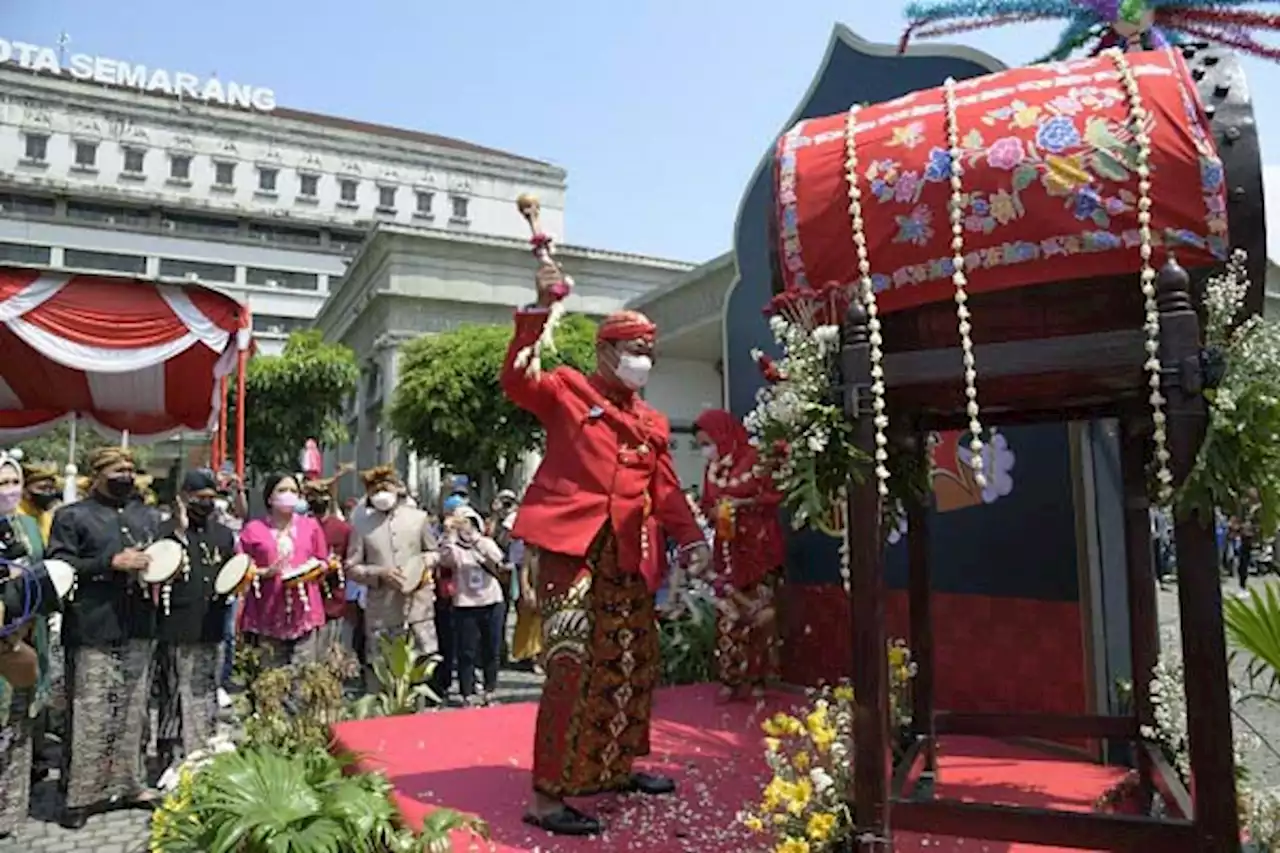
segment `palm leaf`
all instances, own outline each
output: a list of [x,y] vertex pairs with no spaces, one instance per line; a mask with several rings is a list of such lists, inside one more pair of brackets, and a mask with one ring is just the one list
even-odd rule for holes
[[1268,691],[1274,694],[1280,693],[1280,596],[1275,585],[1268,585],[1263,590],[1253,589],[1246,598],[1228,600],[1224,606],[1224,620],[1228,636],[1239,651],[1249,656],[1247,672],[1251,685],[1266,680]]

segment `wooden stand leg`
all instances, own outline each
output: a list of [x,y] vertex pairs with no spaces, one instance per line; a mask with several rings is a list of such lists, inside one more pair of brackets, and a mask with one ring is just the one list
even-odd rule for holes
[[[931,570],[929,548],[929,503],[931,495],[925,495],[922,500],[912,501],[907,507],[907,524],[910,647],[917,669],[912,688],[912,704],[913,730],[916,735],[925,739],[925,766],[921,777],[919,790],[923,793],[931,791],[936,771],[936,738],[934,724],[935,663],[931,603]],[[912,450],[918,455],[917,464],[928,466],[930,460],[927,435],[916,433]]]
[[[1159,643],[1157,605],[1152,559],[1150,504],[1147,494],[1145,461],[1148,457],[1147,433],[1151,419],[1131,416],[1120,421],[1121,445],[1120,449],[1123,486],[1126,571],[1129,609],[1129,634],[1131,667],[1133,682],[1133,710],[1141,728],[1154,727],[1154,714],[1150,689],[1151,680],[1158,657]],[[1139,794],[1141,813],[1147,813],[1154,790],[1150,757],[1144,749],[1137,749],[1136,756],[1140,780]]]
[[[880,501],[875,478],[869,472],[861,483],[850,482],[846,523],[850,540],[849,563],[853,645],[853,687],[855,696],[853,805],[857,826],[856,851],[884,851],[888,837],[889,816],[888,797],[890,750],[888,735],[887,644],[884,622],[885,602],[883,562],[883,533],[880,520]],[[841,361],[845,411],[854,423],[858,445],[871,457],[875,451],[870,391],[871,377],[866,310],[857,303],[849,308],[844,325]]]
[[[1197,850],[1206,853],[1237,853],[1240,849],[1229,680],[1222,610],[1221,584],[1217,568],[1213,519],[1195,516],[1178,521],[1175,528],[1182,644],[1185,674],[1188,734],[1196,828],[1200,836]],[[1199,383],[1199,323],[1190,299],[1188,274],[1171,259],[1160,272],[1158,293],[1161,328],[1160,363],[1169,372],[1163,389],[1167,400],[1167,433],[1171,467],[1177,481],[1191,470],[1207,427],[1207,408]]]

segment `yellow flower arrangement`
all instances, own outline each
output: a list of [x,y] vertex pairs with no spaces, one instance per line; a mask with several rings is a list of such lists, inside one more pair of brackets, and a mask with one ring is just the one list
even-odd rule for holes
[[[824,853],[850,837],[856,825],[848,802],[852,778],[854,692],[847,683],[812,691],[808,705],[795,713],[776,713],[762,723],[765,759],[772,775],[762,792],[757,808],[740,813],[740,822],[753,833],[770,835],[773,853]],[[891,727],[896,730],[911,723],[910,685],[917,669],[905,642],[892,641],[887,649],[890,678]]]

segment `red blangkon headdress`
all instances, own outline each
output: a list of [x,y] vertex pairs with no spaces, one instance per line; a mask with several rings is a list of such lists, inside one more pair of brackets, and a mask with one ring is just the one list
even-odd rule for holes
[[643,314],[633,310],[622,310],[609,314],[598,327],[597,341],[615,342],[637,340],[644,340],[650,343],[655,341],[657,332],[656,325]]

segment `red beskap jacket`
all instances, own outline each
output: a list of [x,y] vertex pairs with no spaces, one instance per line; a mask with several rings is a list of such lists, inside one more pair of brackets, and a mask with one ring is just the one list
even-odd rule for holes
[[[634,394],[621,394],[605,385],[597,376],[587,377],[572,368],[562,367],[532,377],[513,365],[518,352],[539,338],[549,313],[530,309],[515,314],[515,332],[502,370],[501,383],[511,401],[535,415],[545,427],[547,438],[546,454],[522,500],[512,535],[532,546],[574,556],[584,556],[605,522],[610,521],[616,536],[620,569],[643,573],[652,590],[660,587],[663,560],[642,560],[641,533],[651,515],[682,546],[705,541],[685,499],[669,453],[669,425],[666,418]],[[650,549],[662,549],[662,542],[649,542]]]

